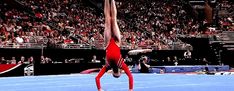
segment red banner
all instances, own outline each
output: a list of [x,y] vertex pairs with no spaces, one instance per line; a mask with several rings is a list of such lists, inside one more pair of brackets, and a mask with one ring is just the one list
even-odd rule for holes
[[0,64],[0,74],[2,74],[6,72],[10,71],[18,67],[20,64],[16,65],[18,64]]

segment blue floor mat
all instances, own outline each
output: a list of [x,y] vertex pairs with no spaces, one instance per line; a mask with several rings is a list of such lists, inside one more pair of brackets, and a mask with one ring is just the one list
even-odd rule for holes
[[[133,74],[134,78],[134,91],[233,91],[234,87],[234,76],[230,75],[194,75],[174,74]],[[96,74],[72,74],[70,75],[60,75],[40,76],[18,77],[4,77],[0,78],[0,91],[97,91],[95,82],[95,78]],[[119,78],[118,79],[114,78],[111,74],[106,74],[101,78],[101,82],[102,88],[106,91],[128,91],[128,79],[126,75],[124,74]]]

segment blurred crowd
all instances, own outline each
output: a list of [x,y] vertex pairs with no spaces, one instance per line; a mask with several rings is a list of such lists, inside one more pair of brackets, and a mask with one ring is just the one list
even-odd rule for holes
[[[0,62],[0,64],[32,64],[36,61],[35,60],[33,56],[20,56],[16,57],[15,56],[11,57],[1,57]],[[41,56],[40,59],[40,64],[46,64],[57,63],[55,62],[50,58],[46,56]]]
[[11,59],[3,57],[1,57],[0,62],[0,64],[31,64],[34,62],[34,58],[35,57],[31,56],[27,58],[25,56],[21,56],[20,59],[17,59],[17,58],[13,56],[12,58],[11,56]]
[[221,30],[226,31],[234,31],[234,8],[231,7],[234,7],[234,2],[229,2],[225,0],[222,0],[220,4],[219,3],[220,7],[221,11],[222,10],[219,14],[220,16],[219,20],[220,18],[219,22]]
[[[103,48],[104,17],[102,13],[96,9],[88,6],[83,1],[85,0],[19,0],[21,4],[30,8],[35,13],[35,17],[30,16],[30,14],[24,11],[17,10],[16,8],[11,7],[5,3],[0,2],[0,10],[1,14],[0,21],[0,44],[1,46],[9,44],[22,44],[29,43],[42,44],[46,44],[53,47],[58,44],[83,44],[97,47],[98,48]],[[117,2],[118,12],[118,24],[121,30],[122,36],[122,43],[124,48],[139,48],[137,47],[152,48],[162,50],[172,49],[173,45],[177,45],[182,49],[187,47],[191,45],[182,42],[177,36],[179,34],[186,35],[213,34],[213,31],[200,31],[201,24],[197,21],[193,19],[193,17],[189,16],[182,6],[182,2],[179,0],[151,0],[147,1],[143,0],[138,0],[133,3],[130,2],[126,3],[121,2]],[[228,22],[233,20],[233,16],[227,16],[220,19],[221,24]],[[233,7],[233,3],[227,3],[223,2],[222,6]],[[221,30],[229,31],[233,31],[232,28],[223,26]],[[233,11],[233,8],[229,8],[228,12],[229,11]],[[51,23],[53,27],[49,26]]]

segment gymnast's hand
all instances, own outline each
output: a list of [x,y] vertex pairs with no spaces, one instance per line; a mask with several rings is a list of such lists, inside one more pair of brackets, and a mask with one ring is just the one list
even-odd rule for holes
[[105,90],[99,89],[97,90],[99,91],[103,91]]
[[129,89],[129,91],[133,91],[133,89]]

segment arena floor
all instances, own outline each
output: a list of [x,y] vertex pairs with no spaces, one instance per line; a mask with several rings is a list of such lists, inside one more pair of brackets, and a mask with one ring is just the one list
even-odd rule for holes
[[[196,75],[192,74],[188,75],[182,74],[141,74],[137,73],[139,74],[133,74],[134,78],[134,91],[233,91],[234,87],[234,76],[232,75]],[[97,91],[95,82],[95,78],[96,74],[72,74],[70,75],[61,75],[39,76],[17,77],[4,77],[0,78],[0,91]],[[126,75],[124,74],[118,79],[113,78],[110,74],[106,74],[102,77],[101,82],[102,86],[105,91],[128,91],[128,79]]]

